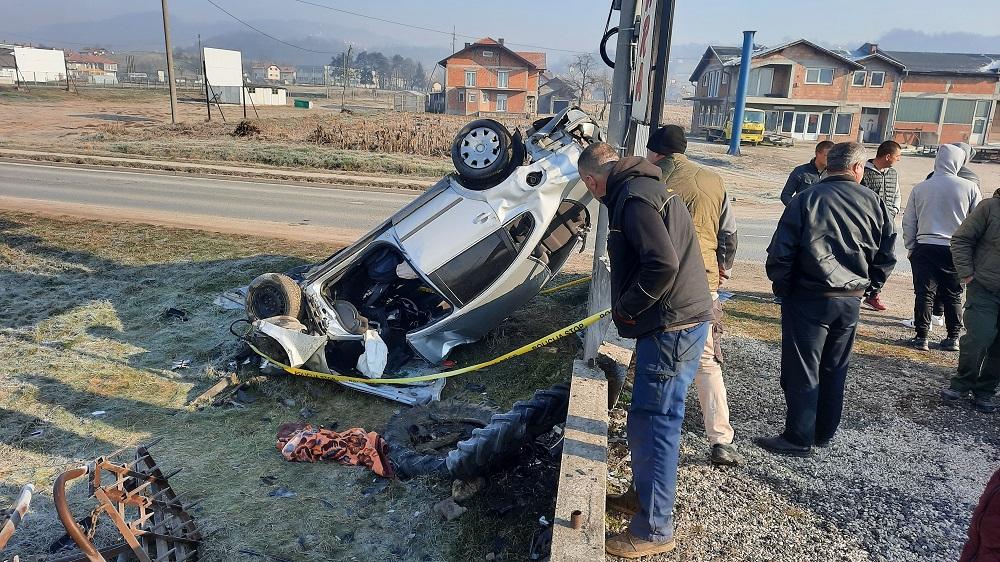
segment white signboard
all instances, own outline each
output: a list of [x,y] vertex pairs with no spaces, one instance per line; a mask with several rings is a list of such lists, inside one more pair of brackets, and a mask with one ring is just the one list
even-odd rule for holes
[[211,48],[204,48],[204,57],[206,78],[211,86],[243,86],[243,78],[241,52],[237,51]]
[[49,82],[66,80],[66,69],[64,51],[52,49],[40,49],[28,47],[14,47],[14,55],[19,75],[17,80],[29,82]]
[[652,87],[651,79],[653,66],[655,61],[653,50],[655,33],[654,26],[658,9],[663,2],[659,0],[639,0],[639,31],[637,49],[636,66],[633,73],[633,95],[631,117],[643,123],[647,119]]

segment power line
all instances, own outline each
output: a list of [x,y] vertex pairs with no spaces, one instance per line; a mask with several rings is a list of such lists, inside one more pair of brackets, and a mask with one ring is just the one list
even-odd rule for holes
[[[476,39],[482,38],[475,36],[462,34],[431,28],[395,21],[348,10],[337,8],[327,5],[307,0],[295,0],[296,2],[329,10],[372,20],[404,27],[450,36],[455,35],[463,38]],[[576,54],[583,52],[579,51],[527,44],[511,42],[507,44],[530,48]]]
[[221,7],[212,0],[205,0],[209,3],[233,19],[245,26],[262,35],[287,46],[307,52],[330,55],[340,54],[338,52],[324,51],[310,49],[285,41],[267,33],[243,20]]

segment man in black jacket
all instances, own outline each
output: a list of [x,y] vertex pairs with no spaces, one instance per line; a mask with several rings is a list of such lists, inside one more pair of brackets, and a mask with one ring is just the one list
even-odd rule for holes
[[635,493],[608,504],[611,509],[634,515],[627,531],[606,541],[607,554],[630,558],[671,551],[674,547],[672,513],[675,495],[680,435],[687,389],[695,375],[714,314],[704,264],[692,219],[681,197],[660,183],[660,169],[642,157],[620,159],[614,148],[603,142],[589,146],[578,159],[579,174],[592,194],[608,207],[610,218],[608,249],[611,262],[612,317],[621,336],[637,339],[635,379],[627,424]]
[[781,201],[786,207],[795,195],[800,193],[819,181],[827,166],[827,155],[834,143],[825,139],[816,145],[814,159],[793,169],[780,195]]
[[867,287],[881,288],[895,265],[894,248],[896,232],[885,205],[875,193],[860,185],[865,165],[865,148],[857,143],[839,143],[830,150],[826,177],[807,191],[797,195],[785,209],[769,247],[766,268],[775,295],[782,297],[782,338],[781,383],[787,406],[785,429],[781,435],[756,440],[760,446],[774,453],[806,456],[814,445],[824,448],[833,438],[841,419],[845,381],[859,314],[861,298]]

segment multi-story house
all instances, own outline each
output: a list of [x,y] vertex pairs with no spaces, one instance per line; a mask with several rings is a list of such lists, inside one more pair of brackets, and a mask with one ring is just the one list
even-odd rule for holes
[[437,63],[445,69],[444,99],[444,112],[449,114],[472,115],[499,113],[520,113],[528,115],[537,115],[538,103],[539,75],[545,68],[545,53],[516,52],[504,46],[503,39],[482,38],[474,43],[467,43],[463,49]]
[[[910,144],[934,144],[961,141],[977,144],[986,143],[992,130],[1000,141],[1000,125],[990,120],[1000,95],[1000,55],[964,55],[883,51],[870,42],[855,51],[832,51],[802,39],[773,48],[755,50],[752,57],[746,106],[766,111],[766,129],[806,141],[824,139],[836,141],[855,140],[874,143],[890,138]],[[698,135],[706,127],[723,125],[734,103],[741,59],[740,48],[712,46],[707,49],[690,79],[696,86],[695,96],[689,97],[694,103],[691,130]]]

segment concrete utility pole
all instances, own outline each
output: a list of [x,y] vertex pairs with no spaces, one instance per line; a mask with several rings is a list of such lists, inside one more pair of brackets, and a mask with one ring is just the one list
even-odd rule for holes
[[[631,44],[633,35],[636,9],[636,0],[622,0],[614,70],[612,82],[612,98],[608,129],[608,142],[618,150],[619,154],[624,155],[626,147],[624,141],[628,130],[631,100],[630,87],[632,79],[631,56]],[[609,230],[609,218],[607,208],[602,204],[599,208],[592,275],[587,316],[595,314],[610,307],[610,268],[607,253],[607,241]],[[584,349],[584,361],[590,363],[595,361],[610,320],[606,318],[589,327],[585,332]]]
[[349,78],[349,63],[353,48],[353,46],[349,45],[344,61],[343,75],[342,98],[341,108],[342,112],[345,110],[346,96],[346,91]]
[[169,90],[171,114],[171,120],[172,124],[176,124],[177,120],[177,115],[176,107],[177,103],[176,86],[174,75],[174,70],[173,57],[170,36],[167,0],[161,0],[165,44]]
[[661,118],[666,95],[668,76],[668,69],[670,45],[672,40],[672,26],[674,18],[674,0],[665,0],[658,10],[656,25],[658,26],[657,45],[655,60],[656,71],[651,94],[650,135],[660,127]]
[[742,49],[739,78],[733,118],[731,128],[731,142],[727,154],[737,156],[741,154],[740,147],[742,129],[749,75],[752,60],[753,42],[755,31],[744,31],[744,41]]

